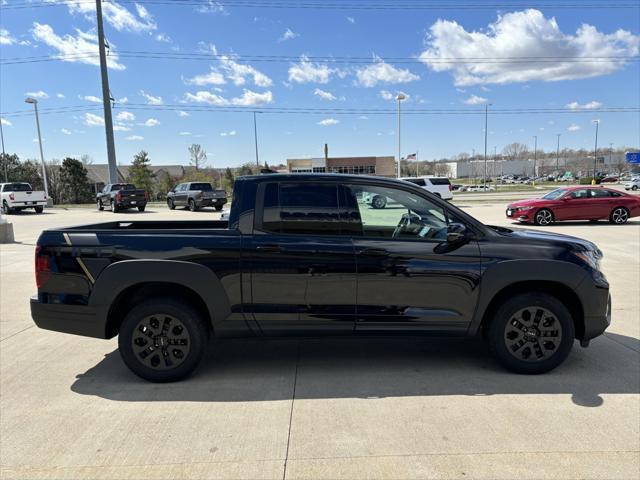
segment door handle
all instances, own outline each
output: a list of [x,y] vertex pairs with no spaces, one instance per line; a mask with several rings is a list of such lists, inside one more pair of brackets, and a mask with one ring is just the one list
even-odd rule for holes
[[280,246],[276,245],[259,245],[255,247],[257,251],[266,252],[270,252],[277,253],[282,252],[282,248]]
[[390,255],[388,251],[384,249],[372,248],[368,248],[358,252],[359,255],[370,256],[382,257]]

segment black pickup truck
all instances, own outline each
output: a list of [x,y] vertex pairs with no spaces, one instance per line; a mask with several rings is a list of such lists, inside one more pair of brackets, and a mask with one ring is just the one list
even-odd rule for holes
[[104,210],[105,206],[109,207],[113,213],[132,208],[137,208],[140,212],[144,212],[149,198],[148,192],[144,189],[137,189],[134,184],[121,183],[116,184],[107,184],[96,196],[97,209],[100,211]]
[[[235,183],[229,221],[143,221],[113,222],[44,231],[37,242],[35,264],[38,293],[31,301],[32,318],[40,328],[106,339],[119,335],[119,349],[126,365],[139,376],[152,381],[175,381],[191,373],[199,363],[211,336],[354,335],[426,335],[467,337],[482,333],[499,362],[512,371],[531,374],[546,372],[564,361],[577,338],[584,347],[610,324],[609,284],[599,268],[600,250],[587,240],[549,233],[484,225],[454,206],[413,184],[390,179],[335,174],[242,176]],[[368,207],[362,197],[375,193],[395,200],[392,206],[381,210]]]

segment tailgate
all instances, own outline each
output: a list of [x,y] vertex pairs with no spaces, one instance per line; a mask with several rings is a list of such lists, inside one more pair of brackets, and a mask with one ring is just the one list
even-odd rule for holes
[[26,192],[23,191],[19,192],[13,192],[14,202],[18,202],[22,203],[24,202],[28,203],[35,202],[41,202],[45,201],[45,195],[43,191],[28,191]]
[[121,190],[117,193],[119,193],[122,201],[146,201],[145,189],[137,189],[135,190]]

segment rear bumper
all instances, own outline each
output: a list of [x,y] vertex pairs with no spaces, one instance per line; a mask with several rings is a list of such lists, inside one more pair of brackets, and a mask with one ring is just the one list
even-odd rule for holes
[[47,304],[39,302],[35,296],[30,299],[31,315],[36,325],[40,328],[64,333],[104,339],[106,330],[103,322],[98,317],[95,311],[92,307],[80,305],[71,305]]
[[47,206],[47,201],[45,200],[39,200],[37,201],[15,202],[8,203],[9,208],[14,208],[12,209],[21,208],[32,208],[37,206],[41,206],[43,207]]
[[218,199],[214,198],[210,199],[203,199],[196,203],[198,207],[221,206],[225,205],[227,203],[227,199],[225,198]]
[[120,209],[124,209],[142,207],[146,206],[147,201],[143,199],[144,200],[125,200],[116,203],[116,207]]

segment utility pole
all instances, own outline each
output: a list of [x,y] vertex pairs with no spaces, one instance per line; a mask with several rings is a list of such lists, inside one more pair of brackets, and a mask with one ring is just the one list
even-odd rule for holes
[[611,167],[612,161],[612,149],[613,143],[609,143],[610,146],[609,151],[609,163]]
[[5,183],[8,183],[7,159],[5,150],[3,132],[1,119],[0,122],[0,136],[2,147],[2,154],[4,175],[4,179]]
[[25,99],[25,103],[34,105],[35,116],[38,136],[39,147],[42,166],[44,187],[45,194],[47,201],[47,205],[49,205],[49,201],[48,184],[46,170],[45,162],[43,152],[41,133],[39,122],[38,107],[37,108],[38,101],[34,98],[29,97]]
[[398,151],[397,176],[399,179],[401,175],[401,134],[400,130],[401,126],[401,101],[407,98],[403,93],[399,93],[396,98],[397,102],[397,129]]
[[534,179],[532,183],[533,186],[535,186],[535,182],[537,163],[537,136],[534,136],[534,162],[533,175]]
[[96,0],[97,29],[98,33],[98,42],[100,63],[102,87],[104,115],[109,173],[109,183],[118,183],[118,174],[115,149],[113,125],[112,120],[111,101],[106,56],[104,32],[102,12],[102,0]]
[[560,172],[559,171],[559,154],[560,138],[561,134],[556,134],[557,136],[557,146],[556,165],[556,171]]
[[491,104],[487,103],[485,106],[485,118],[484,141],[484,174],[483,187],[483,191],[486,192],[487,172],[487,137],[488,133],[487,129],[488,123],[488,108]]
[[256,113],[257,112],[253,111],[254,134],[255,154],[256,165],[259,169],[260,165],[259,162],[258,147],[257,130]]
[[597,142],[598,138],[599,120],[595,120],[596,127],[595,134],[594,158],[594,168],[593,172],[592,185],[595,185],[596,183],[597,160]]

